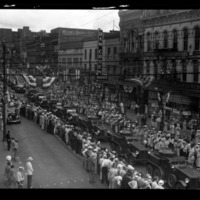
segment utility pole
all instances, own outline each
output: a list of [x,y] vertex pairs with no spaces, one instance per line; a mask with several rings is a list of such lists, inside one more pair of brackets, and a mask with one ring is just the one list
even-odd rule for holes
[[7,114],[7,81],[6,66],[6,46],[4,40],[2,44],[3,48],[3,78],[4,76],[3,81],[4,79],[3,84],[3,141],[7,140],[6,139],[6,130]]

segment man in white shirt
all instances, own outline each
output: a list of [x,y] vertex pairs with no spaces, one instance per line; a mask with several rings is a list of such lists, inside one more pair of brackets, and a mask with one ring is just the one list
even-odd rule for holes
[[24,168],[25,167],[20,166],[18,171],[17,174],[17,178],[18,188],[23,188],[24,178],[23,172]]
[[34,172],[32,165],[33,158],[31,157],[30,156],[27,160],[26,166],[27,174],[27,180],[28,178],[27,182],[27,186],[28,188],[32,188],[32,180],[33,170]]

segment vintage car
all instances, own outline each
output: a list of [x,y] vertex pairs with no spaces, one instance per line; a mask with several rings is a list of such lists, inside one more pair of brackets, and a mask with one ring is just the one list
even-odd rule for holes
[[81,114],[78,115],[79,121],[79,125],[82,127],[87,130],[91,130],[92,129],[92,125],[91,120],[90,120],[85,116]]
[[7,124],[16,124],[16,123],[20,124],[21,122],[20,116],[16,113],[8,113],[7,118]]
[[103,125],[100,125],[96,124],[98,125],[93,125],[92,128],[93,135],[95,139],[100,141],[109,142],[111,138],[112,133],[109,131],[107,127]]
[[148,153],[148,149],[143,145],[140,142],[135,136],[132,136],[131,132],[126,130],[127,131],[121,131],[121,133],[119,134],[112,134],[111,140],[110,141],[110,145],[112,150],[116,151],[119,156],[120,157],[125,158],[127,162],[134,164],[139,163],[146,163],[147,160],[149,155]]
[[165,180],[166,186],[167,186],[172,189],[200,189],[200,171],[188,165],[185,157],[181,156],[177,156],[171,149],[165,149],[161,151],[160,152],[156,151],[149,153],[149,157],[147,162],[146,165],[146,172],[152,176],[154,177],[156,176],[160,179],[161,179]]

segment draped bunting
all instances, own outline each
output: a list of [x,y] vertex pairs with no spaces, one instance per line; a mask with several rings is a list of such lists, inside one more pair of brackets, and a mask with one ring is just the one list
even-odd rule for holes
[[102,83],[96,83],[94,84],[96,88],[100,89],[102,85],[100,84]]
[[128,93],[131,93],[133,90],[133,86],[122,86],[124,87],[124,91]]
[[43,85],[41,85],[45,88],[46,88],[52,85],[55,80],[55,77],[47,77],[43,79]]
[[[40,80],[38,80],[32,76],[30,74],[29,76],[24,74],[21,74],[21,75],[24,79],[29,85],[34,87],[38,86],[39,83],[37,82]],[[56,78],[54,77],[46,77],[41,80],[42,82],[42,87],[45,88],[46,88],[52,85],[54,82]]]

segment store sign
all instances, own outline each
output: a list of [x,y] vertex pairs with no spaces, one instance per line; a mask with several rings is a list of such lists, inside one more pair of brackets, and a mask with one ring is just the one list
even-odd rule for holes
[[98,61],[97,74],[97,78],[99,74],[101,77],[102,73],[102,64],[103,50],[102,52],[103,48],[103,31],[100,29],[98,29]]
[[164,106],[165,110],[169,110],[172,111],[172,108],[165,106],[165,108]]
[[179,111],[175,109],[174,108],[173,113],[178,114],[180,114],[180,111]]
[[182,114],[185,115],[191,115],[191,111],[182,111]]

